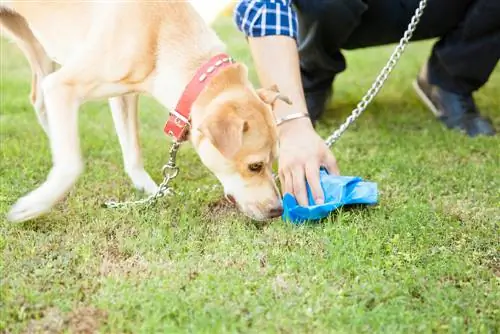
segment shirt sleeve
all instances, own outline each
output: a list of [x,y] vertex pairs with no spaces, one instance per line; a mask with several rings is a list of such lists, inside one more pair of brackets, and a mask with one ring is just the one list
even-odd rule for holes
[[246,36],[253,37],[257,37],[277,35],[288,36],[297,39],[297,15],[291,3],[291,0],[240,0],[234,10],[234,20],[239,30],[243,32]]

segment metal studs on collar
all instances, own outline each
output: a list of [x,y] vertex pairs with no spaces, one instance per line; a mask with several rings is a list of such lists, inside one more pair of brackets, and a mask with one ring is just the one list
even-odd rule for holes
[[234,62],[232,58],[230,57],[226,57],[216,61],[214,65],[207,68],[206,72],[200,75],[199,78],[199,82],[203,82],[208,76],[210,74],[214,72],[216,68],[220,67],[223,63],[228,63],[228,62],[232,63]]
[[183,123],[182,125],[183,121],[181,119],[176,117],[174,121],[177,126],[183,126]]
[[202,82],[207,78],[207,74],[206,73],[203,73],[201,76],[200,74],[199,81]]

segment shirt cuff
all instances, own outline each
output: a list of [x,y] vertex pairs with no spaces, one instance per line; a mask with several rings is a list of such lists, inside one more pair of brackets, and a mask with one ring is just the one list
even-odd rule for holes
[[283,0],[241,0],[235,8],[234,13],[234,20],[239,30],[243,32],[246,36],[253,37],[258,37],[278,35],[291,37],[297,40],[297,16],[289,1]]

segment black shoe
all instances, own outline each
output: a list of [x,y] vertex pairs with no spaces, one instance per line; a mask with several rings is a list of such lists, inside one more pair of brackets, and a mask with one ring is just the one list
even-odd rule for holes
[[457,129],[465,132],[468,136],[473,137],[480,135],[492,136],[496,133],[491,122],[488,118],[481,116],[477,107],[471,94],[457,94],[444,90],[439,87],[428,82],[425,73],[421,73],[414,83],[414,87],[418,95],[440,121],[444,123],[449,129]]
[[306,104],[310,117],[313,126],[315,126],[317,121],[323,114],[325,110],[327,104],[330,100],[332,96],[332,89],[331,88],[312,92],[305,92],[305,98]]

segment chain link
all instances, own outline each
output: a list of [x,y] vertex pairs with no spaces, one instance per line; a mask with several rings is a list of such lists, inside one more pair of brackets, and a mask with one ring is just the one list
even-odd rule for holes
[[[365,111],[367,107],[379,92],[382,87],[404,52],[414,33],[427,4],[427,0],[421,0],[403,36],[391,55],[388,61],[379,74],[370,88],[352,112],[346,119],[344,123],[325,140],[325,144],[330,148],[359,116]],[[179,169],[176,163],[177,153],[180,147],[180,143],[175,141],[172,146],[169,153],[169,160],[167,164],[163,166],[162,171],[164,178],[156,193],[151,195],[147,198],[135,201],[118,202],[112,200],[105,203],[106,208],[124,208],[132,206],[141,205],[151,206],[156,203],[159,199],[168,195],[173,195],[174,193],[169,183],[178,175]],[[206,190],[213,191],[221,187],[217,184],[210,186],[198,187],[197,192]]]
[[159,186],[157,192],[153,194],[146,198],[140,200],[134,201],[129,201],[119,202],[111,200],[106,202],[104,205],[108,208],[124,208],[132,206],[141,205],[145,205],[148,207],[156,203],[159,199],[168,195],[173,195],[174,193],[172,189],[169,185],[170,181],[177,177],[179,170],[178,166],[176,164],[177,153],[180,147],[180,143],[178,141],[174,141],[169,152],[169,159],[166,165],[162,167],[163,180]]

